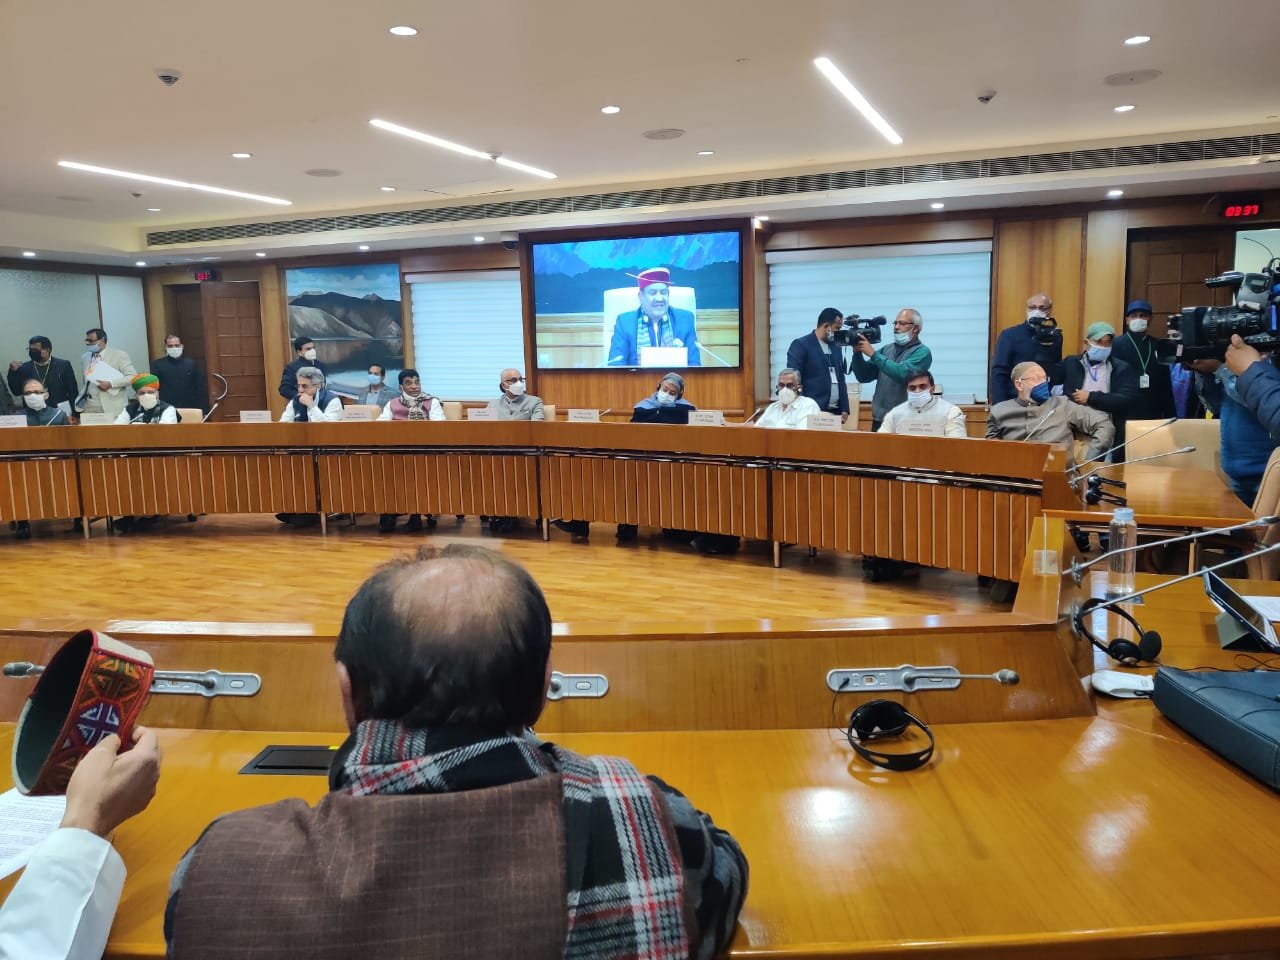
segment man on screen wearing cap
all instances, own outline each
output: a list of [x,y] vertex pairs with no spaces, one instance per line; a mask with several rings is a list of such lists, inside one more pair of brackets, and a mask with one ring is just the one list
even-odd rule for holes
[[687,366],[701,366],[694,316],[691,312],[671,307],[669,302],[670,286],[670,270],[664,267],[648,268],[636,274],[639,304],[637,310],[620,314],[616,319],[607,362],[609,366],[635,367],[639,365],[641,347],[683,347],[687,349]]
[[1131,417],[1138,393],[1137,374],[1131,365],[1115,358],[1113,351],[1115,330],[1109,323],[1095,322],[1087,328],[1082,353],[1064,359],[1064,394],[1076,403],[1092,407],[1109,415],[1115,427],[1115,444],[1124,443],[1125,421]]
[[1152,316],[1152,306],[1147,300],[1133,300],[1125,307],[1125,323],[1128,331],[1115,339],[1114,356],[1132,367],[1137,377],[1137,397],[1128,415],[1128,419],[1141,420],[1158,420],[1176,416],[1176,411],[1172,389],[1170,366],[1160,363],[1156,351],[1156,342],[1148,333],[1148,325]]

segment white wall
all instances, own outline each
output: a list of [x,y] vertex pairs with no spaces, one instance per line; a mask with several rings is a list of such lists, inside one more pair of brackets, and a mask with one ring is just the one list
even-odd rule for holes
[[[127,351],[140,371],[148,368],[147,342],[142,282],[139,278],[22,270],[0,269],[0,367],[7,369],[8,362],[28,359],[27,347],[30,336],[44,335],[53,342],[55,356],[71,361],[81,381],[80,359],[84,351],[84,331],[92,326],[106,329],[111,345]],[[101,286],[101,313],[99,309],[99,282]]]
[[1280,257],[1280,228],[1245,230],[1237,232],[1234,263],[1234,269],[1245,272],[1257,272],[1271,258],[1264,246],[1270,250],[1272,256]]

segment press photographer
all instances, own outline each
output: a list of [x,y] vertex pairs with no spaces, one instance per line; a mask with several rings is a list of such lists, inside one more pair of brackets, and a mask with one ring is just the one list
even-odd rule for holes
[[[906,382],[912,377],[929,371],[932,363],[931,351],[918,339],[923,323],[920,313],[913,308],[902,308],[894,319],[894,341],[877,351],[869,335],[858,333],[852,360],[852,371],[860,383],[876,383],[872,409],[872,432],[879,431],[887,413],[907,400]],[[883,324],[884,318],[878,317],[865,322],[879,339],[878,321]],[[857,319],[857,315],[850,314],[851,319]]]

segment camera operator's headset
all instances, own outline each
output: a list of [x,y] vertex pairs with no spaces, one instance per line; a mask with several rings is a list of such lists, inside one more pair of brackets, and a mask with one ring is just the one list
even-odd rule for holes
[[1129,612],[1116,605],[1106,609],[1131,624],[1136,632],[1137,642],[1121,638],[1114,638],[1104,644],[1089,628],[1087,621],[1089,613],[1104,601],[1096,597],[1085,600],[1074,614],[1073,621],[1079,633],[1088,639],[1092,645],[1123,665],[1136,666],[1144,662],[1155,662],[1162,649],[1162,637],[1156,630],[1146,631]]
[[[849,744],[860,758],[873,765],[895,771],[908,771],[916,769],[929,762],[934,752],[935,739],[928,725],[908,712],[902,704],[884,699],[870,700],[859,706],[851,713],[846,735]],[[904,753],[888,753],[866,746],[870,742],[901,736],[912,726],[921,730],[928,738],[928,745],[920,750]]]

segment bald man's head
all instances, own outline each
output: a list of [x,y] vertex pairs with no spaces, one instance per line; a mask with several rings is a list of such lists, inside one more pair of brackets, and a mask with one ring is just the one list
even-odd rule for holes
[[543,706],[551,637],[551,618],[544,596],[530,574],[498,553],[478,547],[451,545],[442,550],[428,548],[379,568],[360,588],[347,606],[334,655],[349,673],[355,720],[392,719],[412,728],[467,725],[496,730],[516,730],[534,724]]

